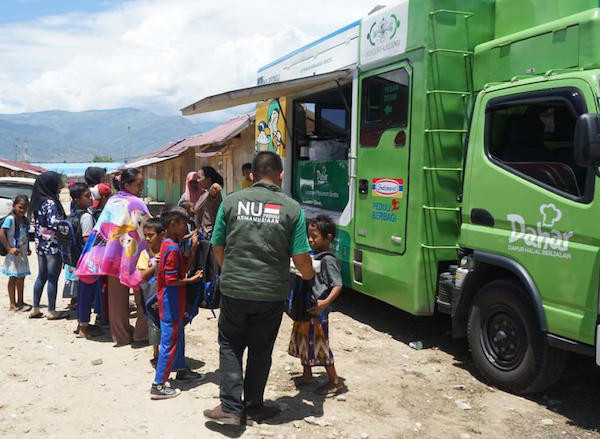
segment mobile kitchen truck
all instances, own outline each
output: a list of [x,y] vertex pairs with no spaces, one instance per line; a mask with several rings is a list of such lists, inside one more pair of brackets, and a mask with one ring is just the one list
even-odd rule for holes
[[181,110],[185,116],[263,100],[257,107],[257,149],[274,149],[282,155],[288,177],[285,189],[304,206],[308,216],[327,212],[339,223],[338,254],[347,286],[419,316],[438,312],[451,314],[454,337],[466,336],[474,359],[485,379],[502,388],[521,393],[539,391],[557,380],[565,364],[566,350],[595,356],[600,365],[599,315],[600,243],[600,181],[596,176],[600,159],[600,5],[598,0],[409,0],[384,8],[260,69],[257,86],[208,97]]

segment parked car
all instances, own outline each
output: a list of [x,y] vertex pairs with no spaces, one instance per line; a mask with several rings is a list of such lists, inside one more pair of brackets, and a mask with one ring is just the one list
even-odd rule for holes
[[[12,210],[13,199],[18,195],[26,195],[30,200],[32,193],[33,187],[35,180],[34,178],[16,177],[0,177],[0,218],[3,218],[10,214]],[[34,227],[32,223],[29,230],[31,239],[33,237]]]

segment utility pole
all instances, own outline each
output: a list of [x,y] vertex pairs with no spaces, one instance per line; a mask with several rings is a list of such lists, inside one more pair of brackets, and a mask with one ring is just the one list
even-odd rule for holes
[[128,131],[128,135],[127,148],[127,158],[128,160],[129,156],[131,153],[130,148],[131,150],[131,137],[130,130],[131,130],[130,126],[127,127]]
[[18,162],[18,147],[19,149],[18,143],[19,139],[17,136],[15,139],[15,145],[14,143],[15,151],[15,161]]
[[28,148],[29,146],[27,137],[26,137],[24,142],[23,161],[24,162],[29,163],[29,153]]

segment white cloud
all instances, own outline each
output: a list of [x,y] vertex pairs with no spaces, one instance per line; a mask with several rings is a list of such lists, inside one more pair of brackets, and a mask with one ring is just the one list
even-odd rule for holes
[[[60,109],[74,111],[128,106],[147,109],[166,114],[178,114],[178,109],[200,98],[233,88],[254,85],[257,69],[282,55],[364,16],[378,2],[359,0],[254,1],[246,2],[227,0],[141,0],[124,3],[110,11],[92,14],[70,14],[43,18],[35,21],[0,25],[0,112],[15,112]],[[208,114],[203,119],[222,118],[222,114]]]

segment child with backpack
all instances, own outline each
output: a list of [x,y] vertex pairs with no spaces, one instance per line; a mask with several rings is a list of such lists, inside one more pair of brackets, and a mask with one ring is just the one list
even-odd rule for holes
[[59,246],[65,265],[65,286],[63,290],[63,298],[71,298],[70,309],[76,309],[76,305],[79,283],[75,273],[76,265],[84,245],[94,226],[94,220],[90,209],[92,202],[92,196],[90,188],[86,183],[76,182],[69,189],[72,201],[71,203],[72,209],[69,216],[66,220],[60,222],[57,227],[57,239]]
[[28,224],[26,216],[29,203],[27,196],[23,195],[18,195],[13,202],[13,210],[4,220],[1,226],[0,233],[0,241],[6,251],[6,255],[3,267],[1,273],[9,277],[8,286],[10,305],[10,311],[31,311],[31,306],[24,303],[24,281],[26,276],[30,275],[28,258],[31,254],[29,247]]
[[[181,381],[202,380],[206,376],[191,371],[185,364],[184,320],[186,300],[186,286],[202,281],[203,272],[199,270],[191,276],[187,278],[186,273],[189,268],[178,243],[186,236],[187,226],[187,215],[184,209],[177,207],[162,214],[161,221],[166,236],[161,245],[159,262],[156,275],[158,303],[160,321],[161,341],[155,377],[151,387],[151,399],[155,400],[177,397],[181,390],[166,386],[171,370],[177,371],[176,379]],[[191,253],[193,257],[198,248],[198,239],[194,238]]]
[[288,353],[293,356],[300,358],[304,369],[300,384],[312,384],[312,366],[324,366],[328,376],[328,382],[316,389],[316,393],[326,396],[339,393],[343,388],[338,378],[334,363],[333,353],[330,348],[329,337],[328,315],[331,305],[342,292],[343,286],[340,268],[335,257],[329,250],[336,233],[336,226],[328,216],[320,215],[314,220],[309,222],[308,232],[309,236],[309,243],[313,251],[313,260],[321,262],[315,267],[316,274],[312,293],[317,300],[316,305],[307,311],[313,315],[309,321],[298,321],[294,322]]
[[[138,259],[137,268],[141,273],[143,281],[140,285],[141,295],[144,302],[157,292],[156,273],[156,269],[158,265],[158,260],[160,256],[161,245],[164,237],[164,230],[159,218],[149,218],[143,226],[143,231],[145,240],[148,245],[148,249],[143,251]],[[160,339],[160,328],[155,325],[152,319],[147,319],[148,325],[148,342],[153,348],[153,357],[150,361],[151,365],[155,368],[158,360]],[[135,301],[138,302],[137,296]]]

